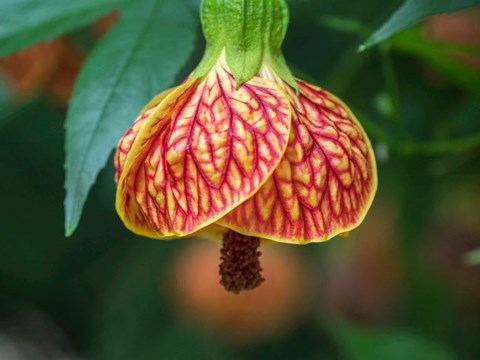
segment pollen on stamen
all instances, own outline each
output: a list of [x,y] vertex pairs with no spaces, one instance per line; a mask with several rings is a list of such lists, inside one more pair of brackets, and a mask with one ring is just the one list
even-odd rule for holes
[[262,270],[259,259],[261,253],[258,249],[260,242],[259,238],[242,235],[231,230],[229,230],[223,234],[223,242],[221,252],[219,272],[221,278],[220,283],[226,290],[237,294],[242,291],[255,289],[266,280],[261,275]]

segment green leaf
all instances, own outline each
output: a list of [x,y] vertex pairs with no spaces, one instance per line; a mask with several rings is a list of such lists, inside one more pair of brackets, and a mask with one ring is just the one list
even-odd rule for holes
[[89,191],[99,172],[105,165],[109,155],[123,133],[133,122],[138,112],[147,101],[157,93],[171,85],[189,58],[194,46],[197,25],[195,12],[188,2],[171,0],[145,0],[141,2],[131,2],[121,10],[121,20],[98,44],[84,66],[76,84],[67,116],[66,131],[65,229],[67,236],[71,235],[77,226]]
[[431,340],[415,334],[406,331],[394,330],[383,331],[357,327],[342,322],[338,322],[331,326],[332,333],[343,355],[342,359],[351,360],[364,360],[379,359],[400,360],[411,359],[434,360],[452,360],[456,357],[439,344]]
[[27,47],[37,42],[53,38],[76,28],[87,24],[104,13],[112,9],[119,4],[120,0],[83,0],[79,1],[59,0],[2,0],[0,3],[0,56],[6,55],[13,52]]
[[394,34],[400,31],[416,24],[427,17],[443,13],[451,13],[466,8],[480,5],[480,0],[406,0],[400,8],[377,30],[370,36],[364,44],[360,46],[359,50],[362,51],[369,47],[385,40]]

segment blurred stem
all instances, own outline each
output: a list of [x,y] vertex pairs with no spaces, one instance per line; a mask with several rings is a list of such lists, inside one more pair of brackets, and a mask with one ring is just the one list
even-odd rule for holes
[[[357,51],[358,46],[355,44],[344,51],[338,63],[325,80],[325,86],[334,93],[341,96],[349,86],[355,77],[355,76],[373,52],[365,52],[361,54]],[[362,38],[366,38],[373,30],[364,25],[360,22],[354,19],[345,18],[329,15],[324,15],[319,18],[318,23],[320,25],[339,32],[350,34],[354,34]]]
[[453,139],[426,142],[413,140],[398,140],[394,139],[384,130],[379,126],[364,116],[359,116],[361,121],[368,133],[379,141],[386,143],[393,151],[403,156],[426,155],[440,155],[458,153],[480,148],[480,133],[469,136]]
[[471,251],[466,254],[464,259],[464,263],[468,266],[476,266],[480,265],[480,248],[478,248],[476,249]]
[[407,315],[406,324],[418,330],[433,334],[440,339],[444,339],[451,324],[451,313],[452,300],[440,279],[436,278],[428,269],[426,258],[429,254],[425,245],[424,240],[428,233],[428,225],[438,200],[438,189],[432,179],[427,173],[424,160],[414,158],[401,161],[397,172],[399,188],[394,192],[399,196],[398,201],[401,209],[398,226],[398,243],[404,267],[404,282],[406,293]]
[[387,43],[382,43],[378,48],[380,61],[381,65],[386,88],[389,95],[392,106],[392,113],[390,119],[401,137],[409,138],[409,136],[402,124],[400,120],[400,92],[394,65],[390,50],[390,45]]
[[442,141],[426,142],[415,142],[409,143],[407,142],[403,144],[403,151],[406,155],[417,154],[438,155],[445,154],[458,153],[463,152],[480,147],[480,134],[475,134],[475,135],[459,138]]
[[397,121],[399,118],[399,88],[394,67],[393,60],[390,53],[390,48],[388,44],[383,43],[379,48],[379,52],[383,75],[388,92],[392,103],[393,109],[392,118]]
[[329,74],[325,81],[325,86],[334,93],[340,96],[343,95],[348,88],[358,72],[371,55],[371,52],[360,54],[356,53],[356,45],[351,47],[343,53],[338,64]]

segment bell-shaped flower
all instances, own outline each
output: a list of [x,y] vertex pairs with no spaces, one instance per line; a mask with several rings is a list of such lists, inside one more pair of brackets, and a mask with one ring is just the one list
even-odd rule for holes
[[182,85],[159,94],[143,109],[135,122],[120,141],[115,157],[117,189],[116,208],[126,227],[138,234],[157,239],[186,236],[207,229],[225,230],[222,274],[225,287],[233,291],[251,288],[261,283],[256,259],[258,239],[300,244],[323,241],[351,230],[361,223],[371,205],[377,186],[376,164],[370,142],[359,122],[343,102],[328,92],[293,77],[285,62],[280,49],[288,25],[288,11],[284,0],[203,0],[201,14],[207,49],[202,62]]

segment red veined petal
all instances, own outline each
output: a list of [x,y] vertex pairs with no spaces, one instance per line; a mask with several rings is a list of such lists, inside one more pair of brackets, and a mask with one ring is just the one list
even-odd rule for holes
[[141,111],[140,114],[135,121],[132,127],[128,129],[119,141],[114,157],[115,173],[115,182],[118,182],[124,166],[127,156],[130,151],[133,144],[141,128],[153,111],[166,97],[169,94],[174,90],[172,89],[168,89],[155,96]]
[[192,233],[214,222],[255,193],[274,171],[286,149],[290,129],[291,109],[285,93],[272,81],[255,77],[236,90],[234,77],[222,68],[218,67],[202,81],[198,80],[189,81],[175,89],[147,118],[141,128],[127,157],[126,164],[118,182],[117,199],[117,209],[126,226],[136,233],[155,238]]
[[290,89],[289,96],[293,106],[292,125],[288,146],[283,159],[271,177],[253,197],[232,211],[217,223],[244,234],[289,243],[303,243],[324,241],[334,236],[352,229],[359,225],[365,216],[373,200],[377,185],[376,165],[370,142],[358,121],[346,105],[334,96],[323,90],[298,80],[300,91],[299,97]]

